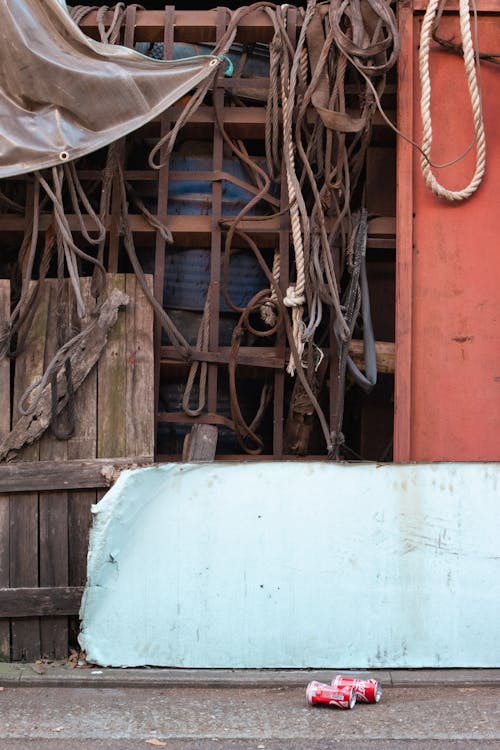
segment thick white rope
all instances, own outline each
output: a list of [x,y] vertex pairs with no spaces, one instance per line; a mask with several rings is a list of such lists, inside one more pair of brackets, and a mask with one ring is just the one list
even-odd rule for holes
[[[299,60],[295,59],[289,76],[290,90],[290,99],[287,95],[284,66],[281,66],[281,87],[283,131],[283,148],[287,150],[288,157],[285,161],[288,195],[290,207],[291,229],[295,257],[296,281],[288,286],[283,302],[288,307],[292,308],[292,333],[296,349],[297,359],[291,352],[287,370],[288,374],[294,377],[297,367],[302,367],[302,356],[305,346],[303,336],[304,328],[303,317],[304,305],[306,301],[305,292],[306,283],[304,245],[299,205],[293,177],[295,173],[295,152],[292,134],[292,115],[295,104],[295,82],[294,77],[300,65],[304,66],[304,59],[300,49]],[[308,14],[304,20],[300,38],[299,45],[304,43],[304,32],[310,20],[315,4],[308,5]],[[281,8],[285,10],[288,6],[282,4]]]
[[431,97],[431,83],[429,69],[429,57],[433,23],[440,0],[429,0],[422,26],[420,39],[419,62],[421,85],[421,114],[423,129],[421,168],[425,183],[434,194],[450,201],[463,201],[470,197],[478,188],[483,178],[486,164],[486,148],[480,88],[476,71],[476,62],[471,30],[469,0],[460,0],[460,23],[464,62],[473,116],[476,146],[476,164],[473,176],[469,184],[461,190],[449,190],[439,183],[432,171],[432,165],[430,157],[432,142]]
[[290,358],[286,371],[292,376],[295,374],[296,368],[301,366],[302,356],[305,347],[302,336],[303,332],[303,306],[305,302],[305,264],[302,231],[299,212],[294,185],[290,173],[295,164],[294,147],[289,128],[288,100],[286,94],[283,67],[281,72],[282,80],[282,109],[284,141],[284,148],[288,148],[288,163],[285,159],[287,184],[290,210],[292,237],[295,257],[296,281],[288,286],[283,302],[288,307],[292,307],[292,315],[293,337],[297,351],[298,359],[297,363],[292,352]]

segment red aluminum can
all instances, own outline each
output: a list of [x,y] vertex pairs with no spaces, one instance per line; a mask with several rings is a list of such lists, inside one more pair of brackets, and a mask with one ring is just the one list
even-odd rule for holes
[[309,704],[323,704],[332,705],[344,709],[352,709],[356,702],[356,694],[353,686],[338,687],[338,688],[317,681],[313,681],[308,684],[306,691],[306,696]]
[[332,687],[339,689],[346,687],[353,687],[355,691],[357,701],[368,703],[378,703],[382,695],[382,689],[380,683],[376,680],[372,678],[366,680],[342,675],[337,675],[332,682]]

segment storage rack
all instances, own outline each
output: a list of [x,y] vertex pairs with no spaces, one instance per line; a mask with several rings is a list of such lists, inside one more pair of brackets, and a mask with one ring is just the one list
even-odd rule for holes
[[[176,248],[209,248],[210,254],[211,306],[209,352],[193,350],[193,360],[208,362],[207,409],[199,417],[190,417],[180,410],[167,410],[160,404],[160,386],[168,380],[172,372],[187,372],[187,368],[173,347],[163,343],[159,326],[155,332],[155,409],[157,426],[200,423],[229,426],[228,417],[218,410],[222,377],[229,358],[229,347],[219,344],[219,296],[223,242],[222,217],[222,181],[212,181],[211,215],[168,215],[168,180],[180,178],[179,174],[172,174],[167,159],[159,171],[143,168],[132,168],[127,161],[125,142],[122,142],[121,156],[125,177],[132,185],[149,184],[156,195],[156,214],[171,230]],[[163,42],[166,60],[171,58],[174,42],[198,43],[215,41],[224,33],[227,15],[224,9],[204,11],[182,11],[168,5],[164,11],[142,11],[131,5],[128,10],[121,43],[131,47],[143,43]],[[369,260],[378,260],[392,291],[394,270],[395,226],[394,209],[386,209],[394,203],[393,165],[395,161],[394,137],[381,118],[376,116],[370,158],[374,168],[368,176],[368,208],[370,212],[370,194],[380,203],[382,194],[383,214],[370,219],[368,244]],[[237,364],[251,377],[261,377],[264,372],[272,374],[273,386],[271,436],[263,458],[278,459],[285,457],[284,430],[286,415],[286,342],[282,335],[273,347],[241,346]],[[267,89],[268,81],[264,79],[236,79],[220,77],[212,95],[219,105],[228,134],[237,139],[264,140],[265,110],[263,106],[224,106],[226,92],[246,86]],[[281,216],[243,220],[242,228],[256,239],[261,249],[279,248],[281,268],[288,269],[290,240],[290,221],[286,211]],[[155,297],[162,302],[164,293],[165,261],[169,248],[163,237],[138,214],[131,214],[131,226],[137,246],[144,247],[152,260]],[[209,139],[213,172],[222,171],[223,140],[216,123],[213,108],[207,104],[198,110],[183,131],[191,137]],[[238,30],[237,41],[245,44],[270,42],[273,26],[264,11],[256,11],[245,17]],[[119,205],[116,190],[105,223],[108,233],[107,271],[114,274],[121,268],[121,233],[118,218]],[[150,139],[164,135],[181,112],[181,107],[175,106],[140,131],[138,136]],[[14,234],[23,232],[25,217],[5,214],[0,216],[0,232]],[[79,178],[84,181],[100,180],[101,172],[85,159],[79,165]],[[91,37],[98,38],[96,15],[94,11],[82,22],[82,30]],[[288,12],[288,28],[290,35],[295,35],[300,25],[300,14],[292,6]],[[330,406],[334,403],[335,394],[334,361],[330,361]],[[395,84],[387,86],[385,102],[389,109],[394,108]],[[394,299],[379,300],[374,294],[374,304],[389,307],[389,319],[394,305]],[[180,458],[177,452],[157,450],[158,459]],[[389,341],[386,347],[391,358],[390,342],[391,326],[390,321],[382,337]],[[281,189],[280,212],[287,208],[286,189]],[[78,217],[68,216],[71,228],[78,232]],[[190,172],[190,179],[206,179],[206,173]],[[41,230],[48,228],[50,216],[41,216]],[[288,280],[283,272],[280,281],[282,291],[286,290]],[[220,458],[242,458],[238,450]],[[362,458],[376,458],[368,449]]]

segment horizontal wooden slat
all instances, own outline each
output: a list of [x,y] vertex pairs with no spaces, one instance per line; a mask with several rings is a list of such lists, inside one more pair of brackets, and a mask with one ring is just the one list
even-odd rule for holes
[[[173,215],[166,217],[166,223],[173,235],[176,242],[182,243],[182,238],[187,236],[195,238],[199,241],[205,241],[210,237],[212,229],[212,216]],[[250,218],[242,220],[238,226],[244,231],[252,235],[259,235],[259,240],[263,241],[267,239],[275,244],[276,236],[280,230],[280,216],[270,216],[268,217]],[[368,248],[372,242],[379,246],[381,241],[386,243],[388,248],[393,242],[395,235],[395,217],[378,217],[369,222]],[[23,232],[25,225],[25,218],[21,216],[0,214],[0,231]],[[131,230],[136,234],[150,234],[154,236],[156,230],[141,215],[130,215]],[[66,218],[72,231],[79,232],[81,225],[81,218],[70,213]],[[40,220],[40,227],[41,231],[47,230],[51,225],[52,217],[48,215],[41,215]],[[94,229],[93,223],[90,217],[83,217],[86,227],[90,232]],[[326,225],[333,223],[333,220]]]
[[54,616],[74,615],[78,614],[84,587],[53,587],[49,588],[16,588],[10,589],[0,588],[0,619],[12,617],[19,618],[23,617]]
[[60,461],[22,462],[0,463],[0,493],[19,493],[35,491],[50,491],[106,488],[112,484],[114,472],[129,468],[151,464],[154,460],[149,457],[127,457],[125,458],[95,459]]
[[219,414],[209,413],[203,413],[194,417],[188,415],[183,412],[167,412],[159,411],[157,418],[158,423],[187,424],[208,424],[225,426],[232,430],[234,429],[234,423],[228,418]]
[[[174,19],[174,37],[175,41],[194,43],[210,42],[215,40],[217,27],[217,9],[209,10],[185,11],[176,9]],[[270,42],[275,32],[270,17],[262,10],[257,10],[246,15],[238,26],[237,41],[246,42]],[[164,41],[165,11],[137,11],[135,27],[135,41]],[[98,38],[98,33],[96,21],[96,11],[86,17],[81,24],[81,28],[85,33],[94,38]],[[112,13],[108,13],[108,21],[112,21]]]
[[[395,370],[395,344],[392,342],[381,342],[376,342],[376,349],[377,371],[382,374],[393,374]],[[357,367],[364,370],[364,348],[362,340],[351,340],[350,349],[349,353]]]
[[[276,349],[269,347],[239,347],[237,359],[238,365],[270,368],[271,369],[283,369],[289,353],[284,357],[276,356]],[[377,370],[381,373],[394,373],[395,346],[393,342],[376,341]],[[219,364],[228,364],[230,357],[231,347],[220,347],[218,352],[192,351],[192,361],[202,361]],[[352,340],[349,353],[358,367],[364,368],[363,349],[363,340]],[[171,362],[185,362],[173,346],[163,346],[160,351],[162,365]]]
[[[269,347],[240,347],[238,354],[237,361],[239,365],[244,365],[270,368],[275,369],[283,369],[285,364],[284,358],[276,355],[276,349]],[[222,347],[216,352],[196,351],[192,351],[192,361],[207,362],[219,364],[227,364],[229,361],[231,347]],[[169,361],[180,362],[184,361],[175,348],[171,346],[163,346],[160,351],[161,359],[162,363]]]

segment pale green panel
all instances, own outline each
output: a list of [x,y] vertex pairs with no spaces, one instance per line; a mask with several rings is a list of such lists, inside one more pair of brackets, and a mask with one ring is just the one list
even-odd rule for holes
[[340,465],[325,463],[169,464],[126,472],[96,507],[90,543],[87,586],[82,606],[82,643],[91,661],[105,665],[145,665],[199,667],[409,667],[500,666],[500,553],[498,513],[500,464]]

